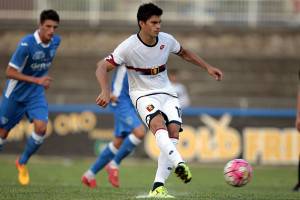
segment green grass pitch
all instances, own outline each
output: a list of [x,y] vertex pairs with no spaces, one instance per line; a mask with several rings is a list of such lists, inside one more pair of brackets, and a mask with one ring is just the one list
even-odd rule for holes
[[[17,181],[17,175],[14,163],[15,157],[0,155],[0,200],[34,200],[38,199],[43,200],[85,200],[92,199],[97,200],[134,199],[138,196],[147,194],[151,186],[154,177],[156,166],[156,162],[147,160],[137,160],[129,159],[124,161],[120,171],[121,187],[118,189],[112,188],[107,181],[107,176],[106,172],[100,172],[97,178],[98,189],[92,190],[81,185],[80,179],[82,174],[89,166],[94,159],[88,158],[82,158],[68,159],[36,156],[32,158],[28,166],[30,171],[31,179],[30,185],[25,187],[19,185]],[[175,195],[176,199],[187,200],[197,199],[204,200],[260,200],[264,199],[269,200],[300,200],[300,192],[292,192],[291,189],[296,180],[297,172],[296,166],[279,166],[275,167],[269,166],[254,166],[254,176],[252,181],[247,185],[241,188],[235,188],[228,185],[224,182],[223,175],[223,164],[214,165],[202,164],[190,164],[193,175],[192,183],[184,184],[172,174],[169,179],[166,185],[170,194]]]

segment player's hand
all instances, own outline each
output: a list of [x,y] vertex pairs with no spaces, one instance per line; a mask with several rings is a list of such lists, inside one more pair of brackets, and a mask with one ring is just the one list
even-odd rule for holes
[[113,106],[116,106],[118,102],[118,97],[112,94],[111,93],[110,100]]
[[208,74],[215,78],[215,80],[220,81],[223,79],[223,75],[222,71],[217,68],[210,66],[206,68],[208,69],[207,70]]
[[296,128],[300,134],[300,116],[297,115],[296,122],[295,127],[296,125]]
[[104,108],[109,104],[110,100],[110,96],[109,92],[102,91],[96,99],[96,101],[97,105],[98,105]]
[[36,81],[38,85],[40,85],[44,86],[45,89],[48,89],[50,86],[50,82],[51,84],[52,78],[49,76],[42,76],[44,77],[37,78],[37,80]]

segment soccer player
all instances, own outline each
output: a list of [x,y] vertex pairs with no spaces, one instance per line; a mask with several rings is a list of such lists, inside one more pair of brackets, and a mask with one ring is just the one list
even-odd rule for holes
[[190,62],[204,69],[217,80],[222,80],[222,72],[218,69],[210,65],[195,54],[181,46],[177,40],[171,35],[166,33],[160,32],[162,9],[152,3],[147,3],[140,6],[137,13],[137,19],[140,30],[137,34],[132,35],[121,43],[109,56],[98,62],[97,66],[96,75],[98,81],[101,88],[101,92],[95,102],[102,107],[106,107],[110,100],[110,92],[108,80],[108,72],[120,65],[125,65],[127,69],[130,95],[132,102],[144,123],[147,125],[156,138],[156,142],[160,150],[160,154],[158,160],[158,166],[152,190],[149,193],[149,197],[174,197],[169,195],[164,185],[173,167],[175,167],[175,174],[185,183],[191,182],[192,176],[191,171],[175,147],[178,142],[182,122],[180,105],[176,93],[171,85],[167,75],[167,68],[166,64],[170,53],[173,53]]
[[[295,124],[296,128],[300,134],[300,85],[298,85],[297,103],[296,123]],[[293,191],[300,191],[300,155],[299,153],[298,164],[298,181],[296,185],[294,186]],[[300,79],[300,69],[298,75],[299,81]]]
[[118,168],[122,160],[130,154],[135,148],[139,144],[140,144],[145,135],[145,129],[131,101],[129,96],[129,92],[128,79],[125,66],[120,66],[116,71],[113,77],[112,83],[111,100],[110,107],[114,114],[115,123],[114,124],[114,137],[113,141],[109,143],[101,153],[93,165],[86,171],[82,177],[82,183],[86,185],[91,188],[95,188],[97,184],[96,183],[95,175],[102,169],[105,167],[108,174],[108,179],[112,186],[119,187],[119,172]]
[[9,62],[6,72],[7,80],[0,108],[0,149],[2,149],[9,132],[22,118],[24,113],[34,126],[34,130],[28,139],[24,150],[22,154],[16,161],[16,166],[19,173],[18,178],[20,185],[28,185],[30,181],[28,169],[27,169],[26,165],[29,159],[40,147],[44,140],[47,126],[48,116],[48,107],[45,95],[45,89],[49,89],[52,78],[48,75],[48,71],[54,58],[57,49],[60,43],[60,37],[54,34],[60,21],[59,16],[55,10],[45,10],[41,12],[38,30],[33,33],[22,38],[18,45]]

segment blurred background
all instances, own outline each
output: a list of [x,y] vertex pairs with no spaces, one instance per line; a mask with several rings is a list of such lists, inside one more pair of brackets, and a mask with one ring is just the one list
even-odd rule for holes
[[[185,47],[195,52],[211,64],[223,70],[224,80],[217,83],[204,71],[182,60],[176,56],[171,56],[168,63],[168,69],[177,70],[177,80],[186,86],[191,102],[190,106],[184,109],[183,117],[185,130],[179,147],[187,160],[199,162],[219,162],[238,157],[242,157],[254,163],[271,164],[296,164],[300,149],[300,136],[294,128],[298,75],[300,67],[300,0],[152,0],[164,10],[162,27],[162,31],[170,33]],[[61,18],[60,26],[57,32],[62,38],[62,42],[50,71],[54,81],[47,93],[50,112],[50,120],[47,140],[40,150],[40,154],[68,156],[94,156],[112,136],[113,118],[109,110],[100,108],[95,105],[95,99],[100,90],[95,77],[96,62],[109,54],[122,41],[130,35],[138,32],[136,14],[139,4],[149,1],[129,0],[0,0],[0,68],[1,92],[5,85],[5,71],[8,62],[19,40],[26,34],[34,32],[37,27],[39,14],[42,10],[51,8],[57,10]],[[24,119],[11,133],[3,154],[19,154],[23,149],[26,135],[31,133],[31,125]],[[157,157],[157,151],[152,137],[150,133],[135,153],[137,157]]]

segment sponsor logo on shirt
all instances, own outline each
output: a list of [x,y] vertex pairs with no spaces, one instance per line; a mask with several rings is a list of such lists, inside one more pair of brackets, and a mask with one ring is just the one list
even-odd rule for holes
[[21,46],[27,46],[29,45],[25,42],[23,42],[22,41]]
[[161,51],[165,46],[166,45],[161,45],[160,48]]
[[36,51],[33,56],[32,59],[35,60],[39,60],[45,58],[45,53],[42,51]]
[[35,63],[31,64],[31,66],[29,67],[31,67],[33,71],[39,71],[46,70],[51,66],[51,62],[47,62],[49,63]]

